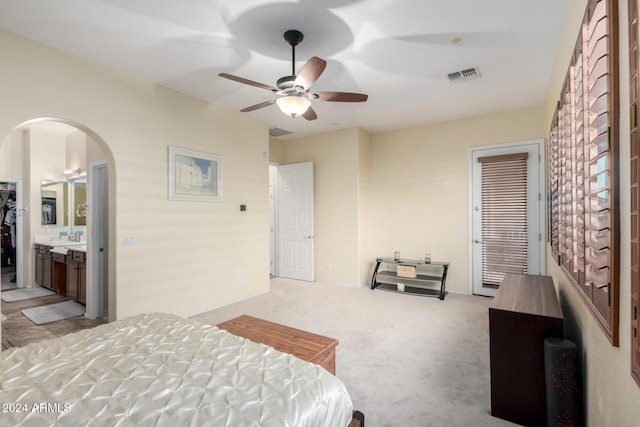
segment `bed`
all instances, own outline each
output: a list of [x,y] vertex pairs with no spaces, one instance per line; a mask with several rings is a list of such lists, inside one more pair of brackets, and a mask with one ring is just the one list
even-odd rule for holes
[[352,403],[343,382],[319,366],[237,336],[219,328],[169,314],[152,313],[128,318],[87,330],[0,353],[0,425],[27,426],[59,425],[138,426],[348,426],[352,419]]

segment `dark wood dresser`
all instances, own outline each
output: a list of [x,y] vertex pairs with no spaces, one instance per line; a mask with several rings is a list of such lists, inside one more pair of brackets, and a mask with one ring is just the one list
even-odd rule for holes
[[491,389],[491,415],[526,426],[546,426],[546,405],[544,355],[544,339],[548,337],[563,338],[563,317],[552,278],[547,276],[507,274],[504,279],[489,310]]

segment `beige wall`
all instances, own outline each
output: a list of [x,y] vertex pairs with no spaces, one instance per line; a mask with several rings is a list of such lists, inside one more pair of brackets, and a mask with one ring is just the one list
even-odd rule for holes
[[[548,274],[552,276],[558,289],[564,315],[567,338],[578,343],[581,354],[585,388],[586,414],[589,426],[628,426],[637,425],[640,418],[640,387],[631,378],[631,352],[630,265],[630,218],[628,213],[630,208],[630,161],[629,118],[628,25],[627,1],[621,0],[619,4],[620,24],[620,124],[620,215],[621,219],[620,236],[620,347],[613,347],[564,274],[552,259],[548,248],[547,264]],[[562,39],[558,52],[554,75],[545,107],[546,115],[545,126],[549,130],[552,117],[568,67],[570,56],[575,44],[587,1],[583,0],[569,0]]]
[[447,285],[448,290],[465,293],[469,292],[468,275],[468,245],[470,240],[468,226],[468,173],[469,148],[474,147],[543,138],[543,109],[535,108],[486,115],[373,135],[372,173],[373,181],[374,252],[379,256],[391,256],[398,250],[403,258],[422,259],[425,253],[430,253],[434,261],[445,261],[450,263]]
[[0,177],[5,178],[22,178],[24,164],[23,163],[23,140],[28,137],[22,134],[29,131],[21,131],[19,132],[14,132],[7,136],[4,142],[0,146]]
[[87,136],[84,132],[79,131],[69,134],[65,139],[66,143],[65,170],[73,170],[80,169],[84,172],[87,172]]
[[284,163],[284,141],[274,138],[269,138],[269,157],[270,161],[276,163],[280,164]]
[[314,165],[314,191],[315,281],[353,286],[358,283],[358,220],[359,130],[353,128],[319,135],[286,140],[271,144],[279,147],[278,156],[271,159],[284,164],[288,164],[312,161]]
[[373,235],[374,226],[373,219],[373,191],[372,136],[363,130],[359,130],[358,141],[359,146],[358,155],[358,225],[358,276],[360,285],[367,285],[370,283],[372,271],[374,267],[376,255],[374,252]]
[[427,251],[434,259],[451,262],[447,285],[449,290],[468,293],[468,156],[470,147],[542,138],[544,113],[541,108],[505,112],[372,135],[360,129],[350,129],[312,136],[286,140],[271,140],[271,160],[281,163],[314,161],[316,264],[316,281],[362,286],[369,284],[376,257],[392,255],[398,249],[403,257],[421,259]]
[[[116,302],[116,311],[109,314],[112,319],[147,311],[161,311],[187,315],[268,291],[269,287],[268,256],[268,164],[261,154],[268,150],[268,126],[245,115],[223,109],[7,33],[0,31],[0,61],[3,65],[0,86],[0,139],[4,139],[16,126],[38,117],[58,117],[78,126],[98,142],[109,164],[110,218],[110,298]],[[167,200],[167,149],[169,145],[196,150],[223,156],[223,203],[179,202]],[[137,245],[124,247],[123,239],[126,234],[136,235]],[[240,212],[239,204],[247,204],[247,212]]]
[[270,139],[270,160],[282,164],[296,163],[310,161],[314,163],[315,277],[316,282],[340,284],[350,286],[363,286],[369,283],[375,256],[372,251],[372,136],[358,127],[319,135],[285,140]]

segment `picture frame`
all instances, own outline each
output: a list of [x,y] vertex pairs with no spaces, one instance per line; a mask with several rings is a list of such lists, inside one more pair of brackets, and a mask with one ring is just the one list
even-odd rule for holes
[[170,146],[168,146],[168,199],[178,201],[222,202],[222,156]]

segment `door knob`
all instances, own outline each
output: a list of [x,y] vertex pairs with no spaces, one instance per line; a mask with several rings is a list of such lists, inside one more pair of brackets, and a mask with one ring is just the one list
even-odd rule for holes
[[475,238],[474,243],[479,244],[479,243],[483,243],[483,241],[476,239]]

